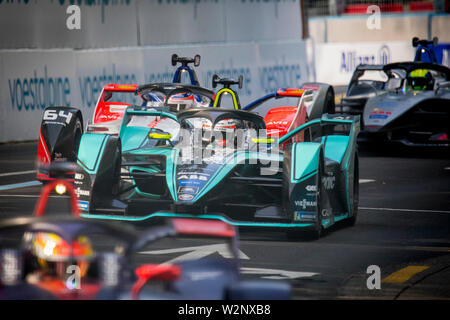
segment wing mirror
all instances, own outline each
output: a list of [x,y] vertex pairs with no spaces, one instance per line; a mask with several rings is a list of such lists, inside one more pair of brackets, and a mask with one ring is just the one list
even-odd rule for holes
[[437,94],[440,88],[441,89],[446,88],[450,88],[450,81],[443,81],[445,82],[441,82],[437,83],[436,89],[435,90],[435,94]]
[[169,140],[173,137],[172,134],[165,132],[150,132],[148,135],[148,137],[152,139],[163,140]]

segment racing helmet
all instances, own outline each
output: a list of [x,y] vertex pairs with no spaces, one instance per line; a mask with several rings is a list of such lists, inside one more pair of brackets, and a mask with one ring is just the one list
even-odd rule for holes
[[417,90],[429,90],[433,89],[433,83],[434,81],[432,76],[428,69],[417,69],[410,72],[407,77],[408,84],[412,89]]
[[170,111],[175,113],[183,110],[189,108],[195,107],[196,105],[196,100],[195,95],[188,93],[181,93],[179,94],[175,94],[169,97],[170,98],[166,101],[170,109]]
[[81,277],[86,276],[91,262],[94,257],[94,251],[92,247],[91,242],[86,236],[79,236],[71,245],[57,234],[44,232],[36,232],[38,233],[26,234],[25,237],[25,242],[32,256],[36,258],[40,270],[46,275],[64,278],[66,272],[66,268],[70,265],[77,265],[79,268]]

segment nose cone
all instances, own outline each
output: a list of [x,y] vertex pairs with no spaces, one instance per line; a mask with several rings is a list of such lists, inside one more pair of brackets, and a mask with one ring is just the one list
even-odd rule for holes
[[206,164],[205,162],[200,164],[190,164],[184,165],[182,164],[177,167],[176,178],[176,188],[177,202],[186,204],[195,202],[197,197],[201,192],[211,181],[213,177],[217,171],[221,166],[215,163]]

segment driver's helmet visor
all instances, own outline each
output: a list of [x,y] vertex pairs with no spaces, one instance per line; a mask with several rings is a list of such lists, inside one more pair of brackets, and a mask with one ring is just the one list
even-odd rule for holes
[[432,76],[428,69],[418,69],[411,71],[408,77],[408,80],[409,84],[413,89],[418,90],[423,90],[427,88],[432,80]]
[[178,112],[183,110],[189,108],[195,107],[196,101],[195,97],[193,94],[185,93],[179,93],[181,94],[177,94],[170,96],[167,100],[167,104],[169,107],[171,112]]
[[91,260],[94,255],[93,249],[90,241],[87,237],[83,236],[78,237],[71,245],[66,241],[56,234],[44,232],[39,232],[30,236],[31,252],[37,257],[47,261],[67,261],[72,257],[76,259],[87,260]]

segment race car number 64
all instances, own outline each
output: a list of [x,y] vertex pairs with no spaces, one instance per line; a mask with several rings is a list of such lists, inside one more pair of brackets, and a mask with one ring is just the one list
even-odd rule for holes
[[72,116],[72,114],[71,112],[67,112],[67,114],[62,110],[59,111],[59,113],[57,113],[57,110],[46,110],[44,114],[43,120],[51,120],[49,121],[55,120],[59,117],[65,118],[66,120],[64,121],[68,124],[69,124]]

